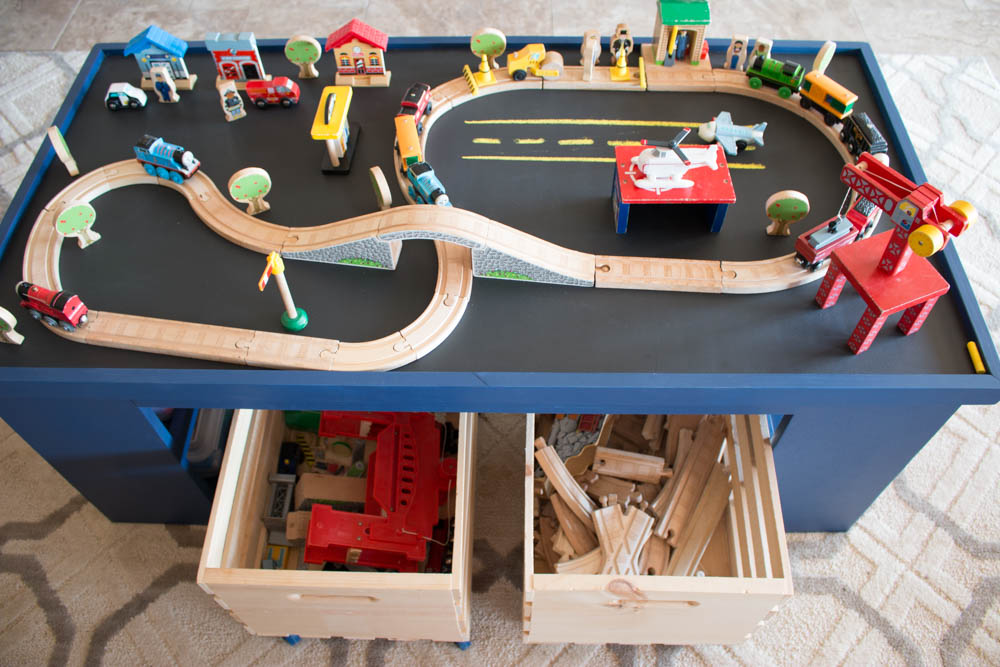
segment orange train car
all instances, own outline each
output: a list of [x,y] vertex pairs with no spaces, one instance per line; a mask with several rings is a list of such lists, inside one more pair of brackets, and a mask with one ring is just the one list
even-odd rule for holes
[[408,114],[400,114],[395,117],[396,135],[396,146],[400,156],[401,170],[405,173],[411,164],[423,161],[423,153],[414,117]]

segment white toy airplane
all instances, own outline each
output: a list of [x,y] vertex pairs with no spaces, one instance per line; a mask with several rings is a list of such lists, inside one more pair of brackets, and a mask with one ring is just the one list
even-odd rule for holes
[[752,143],[758,147],[763,147],[764,143],[763,137],[767,124],[763,122],[750,127],[733,124],[731,114],[727,111],[722,111],[711,121],[700,125],[698,132],[700,138],[708,142],[717,141],[730,156],[737,156],[739,151]]
[[667,142],[650,142],[643,140],[642,144],[651,146],[631,159],[632,166],[627,173],[636,187],[660,194],[664,190],[688,188],[696,183],[684,178],[688,170],[699,167],[707,166],[714,171],[718,168],[718,151],[716,146],[688,146],[682,151],[679,145],[689,132],[691,128],[684,128],[675,138]]

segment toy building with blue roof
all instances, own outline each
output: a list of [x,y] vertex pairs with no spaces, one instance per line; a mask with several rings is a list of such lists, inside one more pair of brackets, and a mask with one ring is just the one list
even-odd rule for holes
[[155,25],[151,25],[131,39],[126,46],[123,55],[134,55],[142,74],[142,88],[152,89],[151,68],[158,65],[166,66],[177,87],[181,89],[192,89],[197,79],[197,75],[189,73],[184,59],[188,46],[187,42],[174,36]]

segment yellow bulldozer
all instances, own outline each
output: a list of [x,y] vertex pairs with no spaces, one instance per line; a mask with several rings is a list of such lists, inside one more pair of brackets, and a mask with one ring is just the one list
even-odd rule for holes
[[553,51],[547,51],[542,43],[532,43],[515,52],[509,54],[507,60],[507,71],[515,81],[522,81],[529,75],[537,76],[548,79],[558,78],[563,72],[563,59],[560,53]]

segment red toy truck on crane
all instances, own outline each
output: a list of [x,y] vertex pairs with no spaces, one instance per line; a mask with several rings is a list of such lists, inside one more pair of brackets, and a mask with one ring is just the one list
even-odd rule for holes
[[414,572],[427,556],[427,544],[439,519],[439,506],[445,502],[457,476],[457,460],[453,457],[442,459],[441,431],[432,414],[424,413],[333,412],[323,411],[320,417],[319,434],[324,437],[343,436],[376,440],[376,449],[370,456],[367,480],[365,510],[363,514],[335,510],[327,505],[313,504],[303,559],[310,563],[335,562],[396,569],[402,572]]

